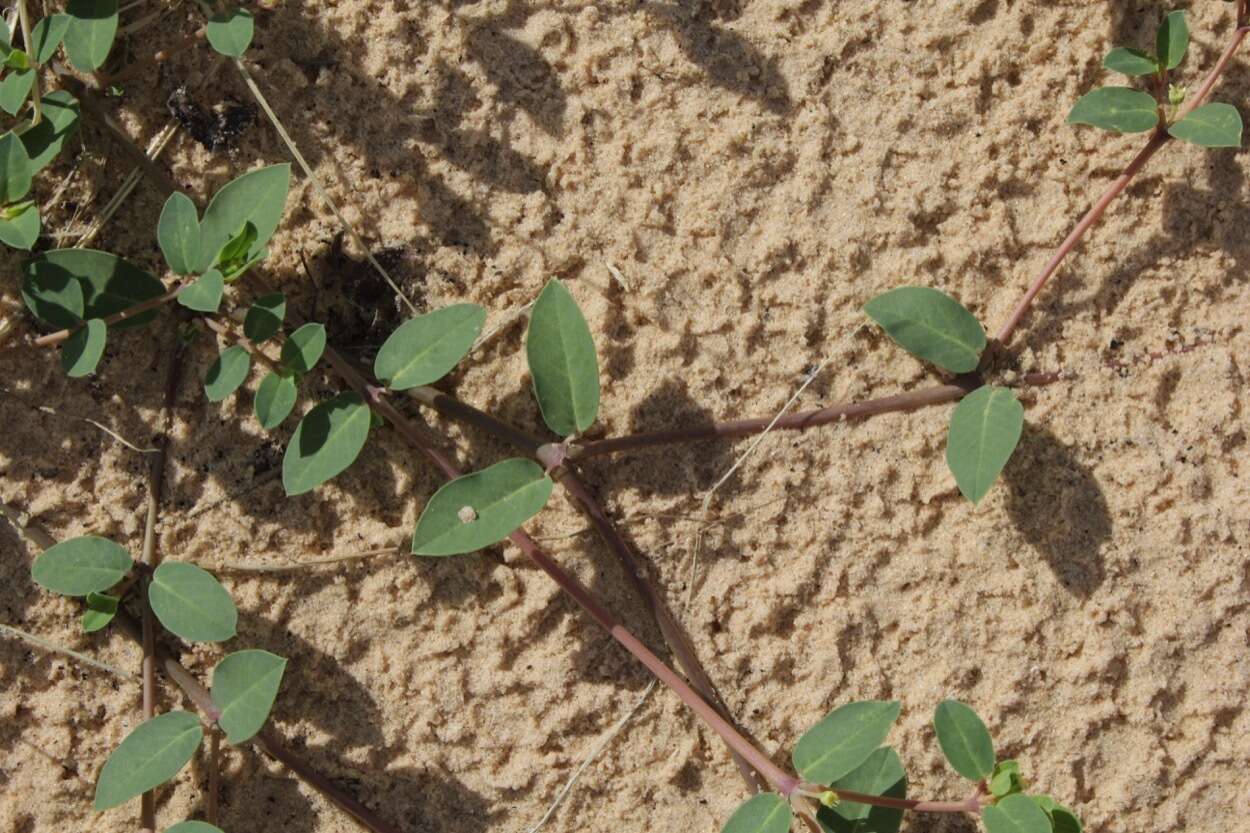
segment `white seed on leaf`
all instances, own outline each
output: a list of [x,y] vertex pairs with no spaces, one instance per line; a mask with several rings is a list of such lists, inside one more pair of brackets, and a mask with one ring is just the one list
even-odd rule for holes
[[470,506],[465,505],[458,512],[458,518],[463,523],[469,523],[477,519],[477,512]]

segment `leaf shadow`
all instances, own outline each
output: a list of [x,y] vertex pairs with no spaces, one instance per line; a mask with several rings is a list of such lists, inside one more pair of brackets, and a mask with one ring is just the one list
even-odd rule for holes
[[1059,581],[1068,591],[1080,597],[1088,597],[1098,590],[1106,576],[1103,547],[1112,537],[1113,523],[1105,496],[1093,474],[1079,459],[1076,452],[1044,428],[1027,424],[1025,432],[1004,474],[1010,492],[1007,507],[1009,516],[1026,545],[1044,558]]

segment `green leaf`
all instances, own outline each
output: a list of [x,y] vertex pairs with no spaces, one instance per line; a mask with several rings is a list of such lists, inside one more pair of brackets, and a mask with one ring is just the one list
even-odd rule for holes
[[250,221],[246,221],[240,231],[224,244],[214,262],[226,272],[233,273],[241,270],[244,263],[248,261],[251,252],[259,234],[254,224]]
[[281,657],[262,650],[245,650],[228,655],[215,667],[212,678],[212,700],[221,713],[218,722],[231,744],[243,743],[260,731],[267,719],[278,692],[287,661]]
[[977,367],[980,355],[986,344],[986,336],[983,328],[975,316],[956,300],[943,292],[928,287],[901,287],[878,296],[864,305],[864,312],[881,326],[891,338],[912,354],[954,373],[970,372]]
[[206,33],[209,43],[217,52],[228,57],[241,58],[251,42],[254,32],[254,23],[252,15],[247,9],[235,8],[212,16],[207,23]]
[[4,68],[17,71],[22,71],[31,69],[31,63],[28,54],[23,49],[10,49],[5,58],[3,64]]
[[1131,77],[1155,74],[1158,70],[1157,60],[1151,55],[1136,49],[1118,47],[1110,51],[1103,60],[1103,67],[1108,70],[1122,73]]
[[1044,811],[1029,797],[1022,794],[1015,794],[1006,797],[995,805],[985,807],[982,812],[982,818],[988,833],[1051,833],[1051,824]]
[[293,409],[297,399],[297,385],[293,377],[271,372],[260,383],[254,401],[254,410],[257,418],[264,430],[271,430],[283,422]]
[[52,14],[38,21],[32,29],[32,52],[35,63],[41,65],[46,63],[53,58],[65,35],[71,20],[68,14]]
[[965,397],[954,410],[949,427],[946,460],[960,490],[968,500],[977,503],[983,498],[1010,458],[1021,436],[1023,425],[1023,408],[1013,392],[1006,388],[983,386]]
[[80,108],[76,99],[65,90],[55,90],[42,97],[43,118],[39,124],[23,133],[21,139],[29,155],[33,172],[37,172],[47,166],[60,152],[64,144],[76,131],[80,117]]
[[1101,87],[1086,94],[1072,107],[1067,120],[1069,124],[1085,124],[1122,133],[1138,133],[1154,129],[1159,123],[1158,105],[1154,98],[1145,92],[1126,87]]
[[532,310],[527,336],[527,358],[543,419],[552,431],[565,437],[584,431],[595,421],[599,405],[600,389],[597,358],[593,339],[586,321],[572,296],[561,281],[552,278],[540,294]]
[[200,227],[195,203],[182,192],[172,192],[165,203],[158,221],[157,234],[160,247],[167,263],[176,274],[185,275],[194,273],[200,259]]
[[238,344],[225,349],[210,367],[205,379],[204,389],[209,402],[218,402],[223,400],[236,390],[246,381],[250,368],[251,359],[247,350]]
[[228,640],[236,634],[238,612],[227,590],[209,573],[196,565],[185,562],[165,562],[155,569],[148,590],[149,602],[154,613],[166,629],[183,639],[192,642],[216,642]]
[[225,833],[217,827],[209,823],[197,820],[189,820],[178,823],[173,826],[165,829],[164,833]]
[[991,794],[996,798],[1002,798],[1010,794],[1021,792],[1024,786],[1020,773],[1020,768],[1017,761],[1009,759],[996,764],[991,775],[988,786]]
[[83,536],[56,544],[41,554],[32,564],[32,576],[36,583],[49,591],[67,596],[80,597],[95,592],[103,592],[119,582],[133,566],[133,560],[124,548],[110,540],[95,536]]
[[354,462],[365,444],[371,423],[371,411],[356,393],[344,393],[313,408],[299,423],[284,456],[282,477],[285,491],[288,496],[296,496],[308,492],[342,472]]
[[280,357],[281,364],[296,373],[305,373],[310,371],[323,354],[327,341],[326,331],[321,323],[309,323],[302,326],[290,335],[282,346]]
[[[906,775],[898,755],[892,748],[882,747],[873,752],[858,768],[832,784],[833,788],[873,795],[901,798],[906,798]],[[903,814],[902,810],[843,801],[833,807],[820,807],[817,820],[826,833],[898,833]]]
[[1051,833],[1083,833],[1083,826],[1075,814],[1068,808],[1055,801],[1051,796],[1045,795],[1029,796],[1043,811],[1049,819],[1051,826]]
[[106,761],[100,773],[96,787],[94,807],[97,811],[111,809],[171,779],[190,761],[202,739],[202,729],[198,716],[184,711],[171,711],[144,722],[128,735]]
[[30,192],[34,168],[24,144],[13,132],[9,131],[0,136],[0,206],[18,202]]
[[41,228],[41,221],[37,207],[32,203],[9,218],[0,217],[0,241],[13,248],[25,251],[29,251],[38,239]]
[[69,60],[74,67],[85,72],[93,72],[103,65],[112,47],[118,28],[118,0],[68,0],[66,12],[70,18],[64,37],[64,43]]
[[787,801],[780,794],[770,792],[757,794],[740,805],[722,829],[722,833],[788,833],[792,820],[792,811]]
[[994,769],[995,757],[992,739],[984,724],[973,709],[959,701],[948,699],[939,704],[935,712],[934,724],[940,747],[951,766],[962,776],[973,781],[979,781],[990,776]]
[[416,317],[404,323],[387,338],[375,360],[374,373],[387,387],[399,391],[433,383],[448,373],[470,349],[480,333],[486,318],[486,309],[474,304],[456,304]]
[[244,334],[249,341],[258,344],[270,338],[280,330],[285,317],[286,305],[285,296],[281,293],[275,293],[258,298],[247,312],[244,323]]
[[1159,58],[1159,65],[1169,70],[1173,69],[1179,65],[1187,51],[1189,40],[1189,32],[1183,11],[1175,11],[1168,14],[1158,29],[1156,41],[1156,47]]
[[113,619],[118,609],[119,599],[113,596],[92,592],[87,595],[86,600],[87,608],[82,615],[81,624],[84,632],[90,633],[98,631],[107,626]]
[[1199,107],[1168,128],[1169,134],[1178,139],[1206,147],[1241,147],[1243,124],[1240,114],[1234,106],[1224,103],[1211,103]]
[[215,314],[219,308],[224,294],[224,279],[220,271],[216,269],[211,269],[181,291],[177,297],[178,303],[186,308],[203,313]]
[[412,543],[412,553],[425,556],[445,556],[468,553],[501,541],[541,510],[549,498],[554,484],[537,463],[523,459],[509,459],[477,472],[457,478],[441,487],[429,500],[418,521]]
[[107,339],[107,326],[102,319],[90,319],[81,327],[72,333],[65,343],[61,355],[62,368],[70,378],[80,378],[94,373],[103,355]]
[[83,285],[67,273],[59,270],[32,270],[28,267],[22,289],[23,299],[29,309],[38,319],[58,328],[65,329],[76,327],[81,320],[85,309]]
[[[62,249],[45,252],[25,266],[27,275],[63,274],[75,278],[82,284],[85,309],[83,314],[85,318],[105,318],[164,294],[166,288],[160,281],[117,256],[106,252],[89,249]],[[150,310],[128,320],[112,325],[116,329],[142,326],[155,318],[156,310]]]
[[900,712],[900,704],[896,701],[863,701],[846,704],[834,710],[800,738],[792,753],[792,760],[799,774],[806,780],[817,784],[828,785],[854,771],[880,747]]
[[1010,759],[995,764],[988,783],[989,792],[996,798],[1002,798],[1010,794],[1023,791],[1023,783],[1018,762]]
[[21,70],[8,70],[0,81],[0,109],[11,115],[16,115],[23,107],[34,84],[35,78],[35,69],[23,69]]
[[237,178],[221,188],[210,201],[201,223],[201,254],[199,266],[195,271],[202,272],[210,268],[219,252],[250,222],[255,226],[257,235],[249,253],[249,260],[267,243],[274,233],[281,219],[289,186],[290,166],[284,163],[254,170]]

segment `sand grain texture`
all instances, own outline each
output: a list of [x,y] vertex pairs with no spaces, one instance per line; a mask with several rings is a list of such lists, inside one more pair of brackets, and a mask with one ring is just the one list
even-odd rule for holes
[[[995,328],[1078,215],[1143,142],[1063,124],[1069,103],[1108,78],[1098,63],[1113,44],[1147,45],[1164,4],[785,0],[621,3],[346,1],[260,10],[249,66],[298,143],[379,258],[422,309],[466,300],[487,306],[492,327],[555,275],[567,280],[595,332],[604,378],[598,436],[776,411],[823,358],[830,363],[800,398],[799,408],[927,385],[930,371],[891,345],[859,310],[868,298],[906,282],[943,288]],[[686,626],[732,711],[778,761],[826,710],[854,698],[900,698],[904,712],[893,734],[918,796],[960,798],[966,789],[942,761],[929,721],[939,700],[957,695],[985,715],[1003,756],[1018,757],[1031,781],[1077,809],[1092,832],[1235,830],[1243,824],[1250,760],[1250,576],[1244,359],[1250,352],[1250,163],[1245,151],[1166,147],[1047,289],[1014,343],[1014,372],[1065,370],[1073,378],[1028,393],[1026,434],[1004,477],[978,508],[961,500],[943,461],[947,407],[773,437],[717,494]],[[588,749],[635,701],[648,680],[641,669],[509,546],[496,552],[440,561],[388,556],[292,574],[221,573],[240,606],[240,635],[224,648],[263,647],[291,659],[274,720],[293,747],[404,831],[522,831],[535,821]],[[163,555],[217,568],[239,561],[296,561],[402,542],[438,478],[392,431],[377,430],[356,466],[314,494],[286,500],[277,471],[295,420],[266,436],[251,415],[251,392],[207,404],[198,383],[216,351],[206,336],[191,349],[178,402],[159,545]],[[141,447],[152,442],[172,330],[169,316],[152,329],[115,333],[96,377],[66,380],[55,352],[22,347],[0,351],[0,497],[62,538],[93,531],[139,551],[145,498],[142,457],[74,416],[95,419]],[[0,638],[0,831],[135,829],[137,804],[96,816],[90,787],[107,754],[139,720],[138,686]],[[744,794],[724,746],[661,690],[582,779],[548,831],[717,831]],[[305,314],[327,321],[331,342],[366,362],[404,315],[300,175],[268,269]],[[747,444],[713,443],[592,462],[585,471],[680,609],[699,501]],[[226,754],[224,829],[335,833],[356,828],[278,766],[249,751]],[[30,550],[0,526],[0,619],[136,672],[139,651],[116,635],[81,635],[74,603],[42,593],[29,579]],[[653,645],[661,643],[608,552],[562,496],[530,529]],[[503,330],[450,380],[456,395],[534,430],[542,427],[524,372],[522,327]],[[90,222],[128,171],[103,131],[89,124],[39,191],[42,200],[79,165],[50,229]],[[174,180],[201,197],[251,166],[288,160],[263,119],[213,151],[181,133],[165,158]],[[142,144],[164,125],[169,94],[202,78],[210,57],[196,49],[130,86],[116,114]],[[162,274],[153,232],[163,196],[145,182],[99,243]],[[1194,42],[1181,78],[1192,85],[1211,67],[1231,28],[1231,5],[1201,2],[1190,10]],[[161,826],[203,812],[206,770],[197,762],[157,794]],[[177,40],[199,25],[189,7],[169,11],[135,52]],[[229,66],[192,98],[203,108],[250,99]],[[453,426],[465,467],[486,466],[508,450]],[[1247,110],[1250,53],[1242,51],[1216,95]],[[3,253],[4,316],[17,313],[20,258]],[[313,373],[297,410],[340,390],[337,380]],[[183,661],[206,677],[224,649],[197,645]],[[971,830],[956,819],[914,818],[908,833]],[[261,292],[246,281],[229,294],[238,306]],[[167,685],[161,707],[183,704]]]

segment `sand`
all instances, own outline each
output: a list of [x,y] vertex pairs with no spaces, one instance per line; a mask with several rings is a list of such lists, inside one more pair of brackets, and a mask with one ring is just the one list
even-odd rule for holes
[[[1164,3],[868,2],[429,3],[354,0],[263,9],[248,66],[337,202],[419,309],[467,300],[487,306],[494,327],[556,275],[566,280],[596,333],[604,384],[596,437],[777,411],[822,361],[798,408],[929,385],[933,373],[892,345],[859,310],[871,296],[904,283],[943,288],[995,328],[1079,214],[1143,142],[1064,125],[1068,105],[1105,78],[1098,61],[1113,44],[1147,46]],[[1004,478],[976,508],[959,497],[943,460],[948,406],[770,437],[716,494],[692,588],[688,560],[700,501],[748,444],[708,443],[595,461],[585,475],[649,562],[735,717],[782,763],[800,734],[832,707],[857,698],[899,698],[904,712],[890,738],[908,767],[913,796],[960,798],[966,789],[943,763],[929,722],[936,703],[953,695],[973,705],[1034,785],[1076,808],[1091,831],[1224,831],[1242,827],[1250,761],[1250,559],[1245,363],[1250,282],[1246,152],[1173,146],[1161,153],[1049,287],[1012,346],[1010,372],[1064,371],[1062,383],[1024,391],[1028,427]],[[637,702],[649,676],[513,548],[439,561],[392,555],[288,573],[238,573],[230,564],[296,562],[403,542],[438,478],[391,430],[378,429],[355,467],[312,495],[287,500],[276,475],[294,419],[267,436],[251,417],[252,389],[210,405],[199,386],[216,346],[201,336],[178,391],[159,550],[218,571],[241,607],[240,635],[227,645],[186,648],[183,662],[204,676],[227,649],[262,647],[290,658],[273,725],[318,768],[404,831],[523,831],[536,822],[585,753]],[[169,316],[153,328],[116,334],[95,378],[66,380],[56,355],[11,341],[0,354],[0,497],[61,539],[92,531],[140,549],[147,459],[82,419],[94,420],[142,449],[156,432],[173,328]],[[138,803],[98,816],[89,808],[93,781],[108,752],[140,721],[138,684],[0,637],[0,831],[135,830]],[[546,831],[717,831],[746,793],[722,745],[669,692],[658,689],[583,776]],[[406,313],[300,175],[268,271],[347,354],[366,360]],[[228,831],[347,831],[355,826],[281,767],[249,749],[226,753],[221,825]],[[134,673],[140,654],[118,634],[82,635],[75,603],[41,592],[29,578],[33,551],[0,526],[0,620]],[[131,82],[114,108],[125,129],[144,144],[168,121],[167,99],[183,84],[204,110],[251,102],[230,65],[200,87],[211,60],[202,46]],[[562,495],[529,529],[653,647],[662,643],[615,562]],[[94,219],[130,169],[103,131],[90,123],[38,191],[43,201],[74,171],[49,228],[75,229]],[[533,431],[542,427],[525,375],[522,326],[513,323],[467,361],[448,389]],[[274,131],[243,109],[239,134],[213,150],[180,132],[161,164],[198,197],[252,166],[289,160]],[[144,182],[96,243],[162,274],[153,231],[163,196]],[[1192,85],[1212,66],[1231,29],[1232,5],[1202,2],[1190,10],[1194,44],[1181,78]],[[161,827],[204,812],[207,771],[199,760],[157,793]],[[128,42],[131,57],[177,41],[200,24],[185,5]],[[498,443],[449,425],[464,467],[482,467],[509,453]],[[1246,109],[1250,71],[1243,51],[1216,95]],[[20,258],[3,253],[3,316],[16,317]],[[970,822],[915,816],[904,831],[971,831]],[[336,378],[314,373],[298,408],[342,389]],[[261,291],[244,280],[229,296],[241,306]],[[177,690],[163,686],[162,708],[187,707]]]

